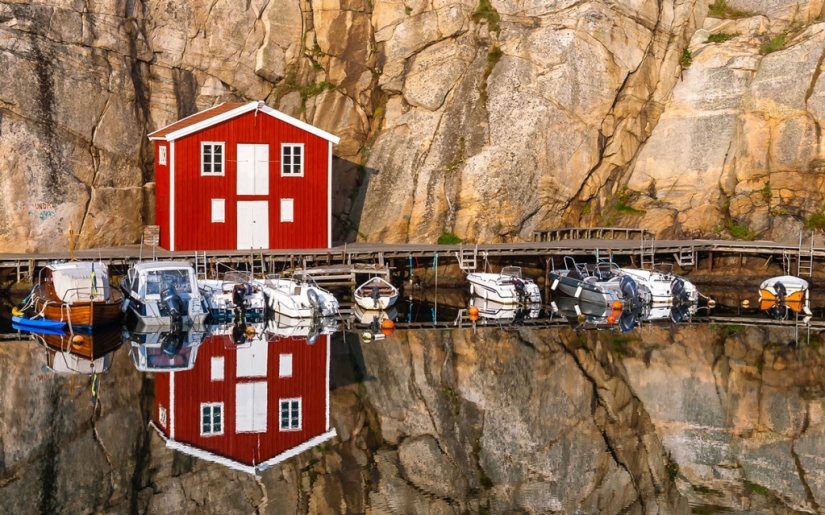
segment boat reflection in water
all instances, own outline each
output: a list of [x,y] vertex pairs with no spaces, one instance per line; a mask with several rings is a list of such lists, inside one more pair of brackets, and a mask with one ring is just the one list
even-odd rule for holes
[[197,346],[197,364],[192,349],[190,368],[155,368],[155,387],[155,401],[152,426],[165,441],[167,447],[201,459],[207,460],[258,476],[267,468],[324,442],[337,434],[329,425],[329,376],[330,338],[322,326],[280,326],[275,319],[262,324],[236,323],[212,327],[212,332]]
[[526,319],[534,319],[539,318],[541,311],[541,303],[517,304],[506,304],[476,296],[470,299],[468,308],[477,307],[479,319],[490,320],[500,323],[507,322],[517,324]]
[[47,365],[50,370],[60,373],[91,375],[108,371],[111,365],[113,353],[119,348],[123,341],[121,335],[120,325],[110,325],[108,327],[80,332],[75,328],[71,328],[69,333],[59,330],[48,330],[30,333],[31,337],[47,349]]
[[139,321],[135,324],[131,324],[124,327],[123,335],[130,343],[130,353],[136,369],[142,372],[153,372],[177,370],[187,370],[194,367],[198,348],[208,333],[208,328],[202,324],[198,324],[175,331],[168,327],[149,326]]

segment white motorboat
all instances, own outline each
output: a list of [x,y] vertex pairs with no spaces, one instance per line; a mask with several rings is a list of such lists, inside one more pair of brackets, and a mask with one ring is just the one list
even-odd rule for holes
[[809,285],[807,281],[798,277],[788,275],[770,278],[764,281],[760,284],[760,309],[765,310],[769,310],[773,308],[778,312],[783,308],[788,308],[797,313],[803,313],[806,315],[811,315],[809,296]]
[[155,326],[147,326],[139,322],[132,330],[126,329],[124,335],[130,342],[130,352],[135,368],[142,372],[167,372],[192,369],[195,364],[198,348],[208,336],[208,328],[202,325],[194,326],[182,331],[173,331]]
[[266,305],[266,297],[260,289],[251,284],[252,274],[234,271],[225,273],[222,279],[198,279],[198,286],[204,298],[213,320],[218,321],[230,320],[236,316],[236,310],[243,310],[244,317],[248,319],[255,319],[264,317]]
[[493,300],[488,300],[478,297],[472,297],[469,302],[469,307],[477,307],[479,318],[494,320],[509,321],[525,319],[535,319],[539,317],[541,310],[541,304],[535,303],[523,305],[507,304],[500,303]]
[[470,283],[471,294],[482,298],[503,304],[522,304],[541,303],[541,296],[539,288],[532,280],[521,278],[521,267],[515,266],[503,267],[500,273],[469,273],[466,278]]
[[264,332],[270,339],[275,338],[305,338],[308,343],[314,343],[320,335],[326,334],[327,335],[333,334],[338,328],[338,323],[334,318],[329,317],[294,318],[279,313],[275,313],[272,318],[267,320]]
[[660,263],[655,265],[652,270],[625,268],[621,268],[621,272],[633,278],[637,283],[646,286],[651,295],[651,302],[658,304],[698,303],[699,293],[695,286],[685,278],[674,275],[672,271],[673,265],[669,263]]
[[645,285],[638,284],[634,278],[624,273],[616,264],[602,262],[592,265],[578,263],[570,256],[564,258],[565,268],[552,270],[548,275],[548,279],[551,283],[551,290],[558,290],[574,298],[589,302],[606,306],[612,306],[617,300],[624,303],[643,304],[649,302],[650,294]]
[[366,310],[384,310],[395,304],[398,297],[398,290],[390,283],[382,278],[376,276],[370,279],[354,290],[354,296],[355,303]]
[[302,274],[295,274],[290,278],[286,279],[276,275],[267,275],[264,280],[254,280],[253,284],[259,287],[267,297],[269,307],[275,312],[294,318],[309,318],[320,315],[324,317],[333,316],[338,312],[339,305],[337,299],[328,291],[318,286],[310,275]]
[[120,287],[126,299],[123,304],[144,324],[153,326],[203,323],[208,314],[198,287],[194,268],[185,262],[148,262],[135,265],[129,270]]

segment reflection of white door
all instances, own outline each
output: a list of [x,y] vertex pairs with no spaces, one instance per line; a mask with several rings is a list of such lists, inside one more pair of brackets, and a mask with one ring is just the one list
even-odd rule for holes
[[243,347],[236,349],[236,377],[267,377],[268,351],[268,346],[266,341],[258,340],[253,340],[249,347]]
[[266,144],[237,144],[237,184],[236,189],[238,195],[269,195],[269,146]]
[[267,382],[256,382],[254,383],[242,383],[236,384],[236,402],[235,407],[236,411],[235,424],[235,429],[236,433],[250,432],[266,432],[267,428],[267,413],[268,409],[267,392]]
[[237,201],[237,249],[260,249],[269,247],[268,210],[268,201]]

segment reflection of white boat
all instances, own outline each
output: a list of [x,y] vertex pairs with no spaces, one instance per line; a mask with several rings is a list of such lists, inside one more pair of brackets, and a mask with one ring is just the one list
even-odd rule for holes
[[222,279],[198,279],[198,286],[204,298],[213,320],[225,320],[232,319],[235,315],[236,306],[240,303],[244,309],[244,317],[253,319],[263,317],[266,306],[266,299],[262,291],[251,286],[252,275],[248,273],[234,271],[225,273]]
[[502,267],[501,273],[469,273],[466,278],[470,283],[471,294],[487,300],[491,300],[503,304],[518,304],[541,303],[541,296],[539,288],[532,280],[521,278],[521,268],[517,266]]
[[534,319],[539,317],[541,309],[541,305],[537,303],[520,306],[513,304],[503,304],[492,300],[488,300],[478,297],[472,297],[469,302],[469,306],[478,308],[478,314],[480,318],[499,320],[513,320],[519,317],[523,319]]
[[383,310],[395,304],[398,297],[398,290],[391,284],[387,281],[379,277],[373,277],[354,290],[354,299],[357,305],[365,309]]
[[676,304],[681,302],[690,303],[697,303],[699,299],[699,293],[695,286],[685,278],[677,276],[672,273],[673,264],[669,263],[660,263],[655,265],[652,270],[623,268],[620,270],[625,274],[630,275],[637,283],[646,286],[651,295],[651,302],[658,303]]
[[570,297],[560,297],[551,302],[551,308],[554,312],[562,315],[572,324],[577,327],[584,328],[590,327],[600,329],[618,327],[622,333],[627,332],[633,329],[639,317],[640,306],[624,307],[620,310],[613,310],[611,306],[607,306],[602,303],[595,303]]
[[47,367],[51,370],[57,373],[82,374],[89,375],[96,373],[102,373],[108,371],[111,365],[113,352],[108,353],[94,360],[90,360],[73,354],[69,352],[62,352],[50,350],[47,354]]
[[697,313],[698,308],[698,304],[681,302],[673,305],[652,304],[645,306],[642,312],[642,319],[645,321],[669,320],[676,324],[680,323],[686,318],[688,318]]
[[168,330],[164,331],[156,327],[151,327],[138,323],[134,330],[127,330],[125,334],[130,340],[131,347],[130,352],[136,369],[142,372],[158,372],[193,369],[195,362],[198,348],[208,334],[207,328],[201,325],[195,326],[187,331],[174,332]]
[[646,287],[638,285],[632,277],[626,274],[615,263],[598,263],[594,265],[589,265],[575,262],[573,258],[568,256],[564,258],[565,269],[555,269],[548,274],[548,278],[551,282],[551,291],[557,289],[574,298],[593,303],[610,306],[616,301],[636,303],[646,303],[649,299],[650,295]]
[[788,308],[797,313],[803,313],[807,315],[811,315],[809,304],[809,297],[808,282],[798,277],[792,276],[780,276],[768,279],[762,282],[760,286],[760,309],[764,310],[768,310],[772,308]]
[[338,329],[338,323],[334,318],[328,317],[295,318],[276,313],[275,312],[274,316],[266,321],[265,334],[281,338],[306,338],[308,342],[314,343],[321,334],[332,334]]
[[376,320],[379,324],[385,320],[395,321],[398,315],[397,309],[393,306],[386,310],[380,310],[364,309],[357,304],[353,306],[353,312],[359,324],[370,325]]
[[263,280],[255,280],[254,284],[260,287],[268,298],[269,306],[274,312],[295,318],[306,318],[318,315],[325,316],[334,316],[338,311],[338,301],[330,292],[318,286],[310,275],[296,273],[292,278],[286,279],[276,275],[269,275]]
[[194,269],[187,262],[148,262],[138,264],[130,269],[121,284],[121,289],[127,299],[123,301],[142,323],[149,325],[169,325],[179,321],[184,324],[192,323],[197,324],[203,322],[207,315],[202,303],[202,298],[198,288]]

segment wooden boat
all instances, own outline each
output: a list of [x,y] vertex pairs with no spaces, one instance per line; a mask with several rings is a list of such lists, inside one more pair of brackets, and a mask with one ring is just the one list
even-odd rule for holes
[[93,362],[119,348],[123,341],[122,333],[120,327],[115,324],[103,330],[94,330],[83,333],[79,332],[60,334],[56,331],[46,332],[32,332],[33,336],[48,348],[61,353],[68,353]]
[[39,278],[32,291],[29,303],[35,314],[29,318],[43,317],[49,320],[65,322],[71,325],[98,326],[119,321],[122,315],[121,309],[123,298],[118,289],[110,287],[107,264],[100,262],[84,262],[75,261],[49,265],[42,269]]
[[398,289],[385,280],[379,277],[373,277],[354,290],[354,299],[357,305],[367,310],[384,310],[395,304],[398,297]]

